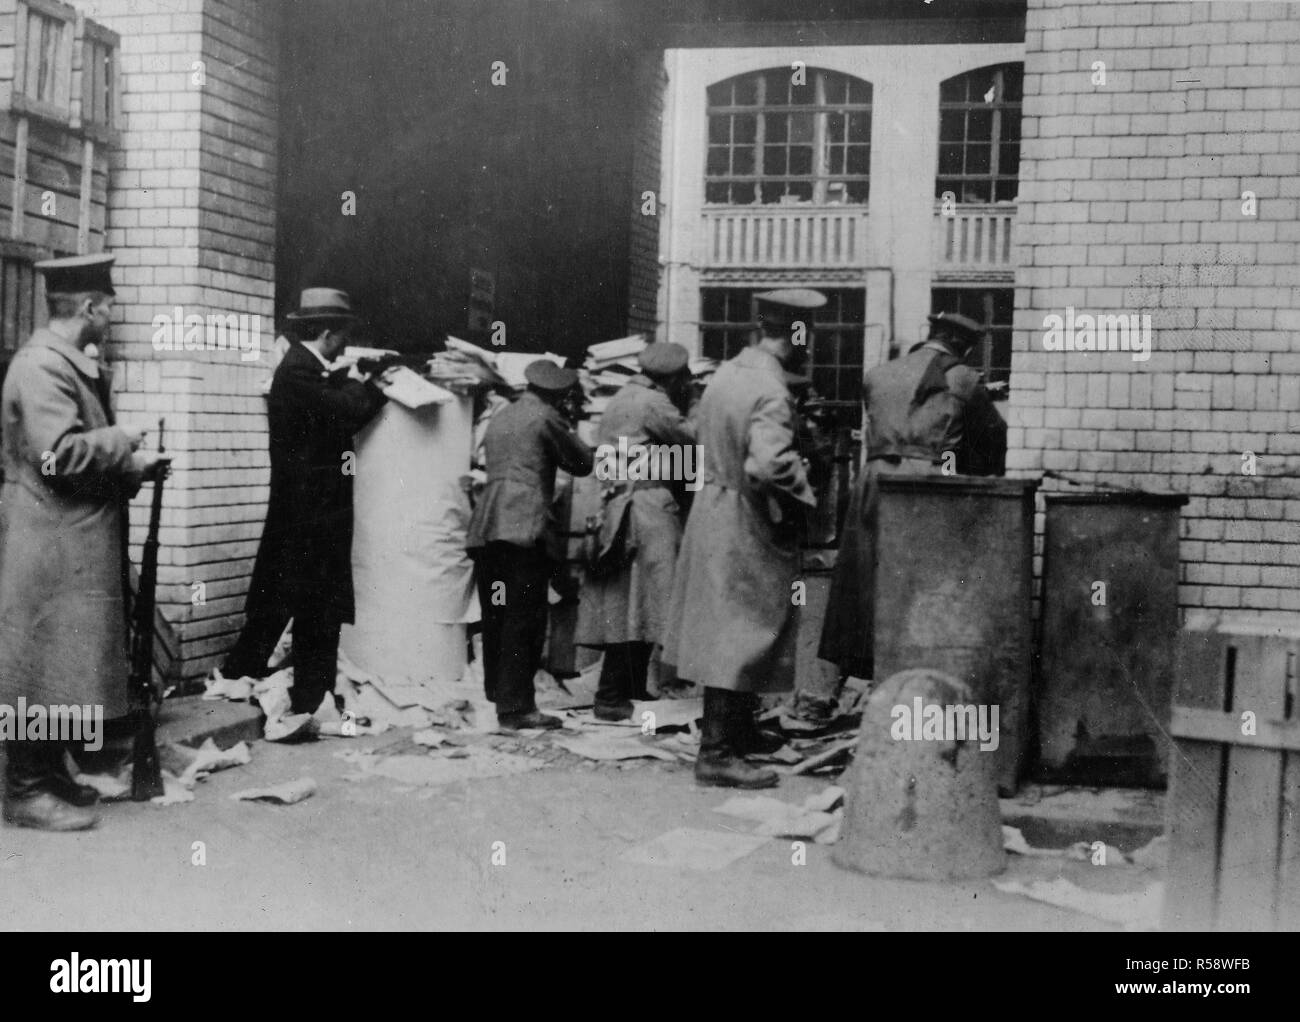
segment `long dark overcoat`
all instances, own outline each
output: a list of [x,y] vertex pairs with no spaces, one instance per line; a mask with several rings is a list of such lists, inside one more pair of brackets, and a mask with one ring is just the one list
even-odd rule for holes
[[251,580],[247,606],[248,616],[331,616],[346,624],[355,619],[351,566],[353,519],[352,491],[355,468],[354,435],[378,412],[386,399],[376,387],[351,379],[341,370],[330,371],[303,345],[293,343],[276,370],[268,397],[268,416],[271,481],[266,521]]

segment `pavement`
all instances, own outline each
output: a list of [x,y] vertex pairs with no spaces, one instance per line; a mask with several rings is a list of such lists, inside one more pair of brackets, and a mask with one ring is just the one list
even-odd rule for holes
[[[697,787],[688,764],[644,759],[621,764],[588,762],[538,740],[485,736],[475,740],[544,762],[543,770],[428,787],[359,772],[354,757],[360,750],[425,755],[406,732],[287,746],[254,741],[252,763],[213,774],[197,786],[193,802],[168,806],[122,802],[103,806],[97,830],[61,835],[0,827],[0,925],[15,930],[611,929],[622,930],[1101,930],[1117,928],[1085,914],[1000,892],[988,881],[925,883],[864,876],[833,864],[828,846],[773,838],[725,867],[705,871],[634,862],[628,854],[671,830],[689,828],[723,834],[750,833],[755,824],[712,812],[735,792]],[[1144,890],[1158,874],[1128,866],[1100,867],[1058,856],[1010,857],[1002,880],[1070,880],[1085,889],[1121,893]],[[244,705],[170,700],[162,738],[197,745],[210,736],[223,748],[257,732],[256,712]],[[314,778],[319,791],[307,801],[285,806],[230,800],[237,790],[282,783],[303,776]],[[1023,818],[1055,814],[1055,836],[1065,835],[1069,791],[1030,789],[1011,809]],[[795,803],[821,790],[835,778],[792,776],[767,794]],[[1074,832],[1080,840],[1109,840],[1084,820]]]

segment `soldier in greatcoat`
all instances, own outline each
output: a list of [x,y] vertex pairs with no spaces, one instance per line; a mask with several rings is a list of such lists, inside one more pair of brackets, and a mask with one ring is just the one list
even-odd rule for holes
[[689,384],[687,349],[675,343],[661,342],[647,346],[638,357],[640,373],[631,377],[603,411],[596,433],[597,477],[602,478],[606,532],[622,524],[620,544],[631,554],[604,574],[589,569],[582,587],[575,643],[603,649],[604,655],[595,701],[594,714],[605,721],[630,718],[633,699],[645,699],[648,669],[654,646],[662,636],[682,532],[681,491],[695,481],[686,474],[699,475],[694,426],[682,415]]
[[930,337],[902,357],[871,369],[864,378],[863,399],[865,409],[864,462],[847,514],[819,648],[818,656],[839,665],[842,676],[872,678],[874,671],[874,535],[878,497],[877,478],[882,474],[922,474],[1001,475],[1004,470],[1007,430],[976,370],[965,364],[967,353],[983,338],[983,329],[973,320],[957,314],[941,313],[931,316]]
[[[165,471],[166,457],[138,450],[145,431],[114,424],[109,368],[85,352],[90,343],[101,347],[109,330],[115,293],[111,281],[112,255],[91,255],[44,261],[35,266],[45,277],[49,319],[14,356],[0,395],[4,487],[0,502],[0,704],[14,709],[23,698],[28,706],[100,707],[104,718],[122,717],[128,710],[127,503],[144,482]],[[76,783],[67,770],[64,742],[19,737],[6,742],[4,820],[10,825],[60,831],[88,829],[96,824],[94,789]]]
[[703,448],[703,487],[694,500],[678,559],[662,660],[676,668],[677,677],[704,685],[704,725],[695,774],[699,784],[750,788],[774,786],[780,780],[775,772],[750,765],[742,757],[761,748],[754,717],[757,694],[789,691],[793,681],[798,620],[794,585],[799,573],[799,538],[815,499],[796,445],[795,411],[783,371],[795,353],[794,336],[810,333],[812,310],[825,304],[825,296],[806,289],[786,289],[755,296],[759,324],[748,347],[721,366],[706,389],[698,409],[698,442]]

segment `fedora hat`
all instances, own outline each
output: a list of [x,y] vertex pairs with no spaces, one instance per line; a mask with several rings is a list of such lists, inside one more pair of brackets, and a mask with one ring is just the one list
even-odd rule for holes
[[357,320],[357,316],[353,311],[351,302],[347,293],[336,289],[315,287],[302,290],[298,309],[288,314],[286,320],[294,322],[317,320]]

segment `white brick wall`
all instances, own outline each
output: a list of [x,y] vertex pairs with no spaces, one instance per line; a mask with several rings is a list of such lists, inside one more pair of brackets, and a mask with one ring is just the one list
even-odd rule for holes
[[[1294,4],[1266,3],[1029,0],[1022,158],[1009,470],[1030,473],[1053,468],[1089,481],[1184,493],[1182,606],[1300,611],[1300,356],[1291,351],[1300,321],[1300,22]],[[1128,353],[1061,353],[1042,350],[1043,318],[1066,309],[1094,313],[1151,313],[1151,360],[1135,364]],[[1258,196],[1258,216],[1242,216],[1242,196],[1247,189]],[[1244,451],[1257,454],[1257,476],[1242,475]],[[1092,84],[1093,61],[1106,63],[1106,85]]]

